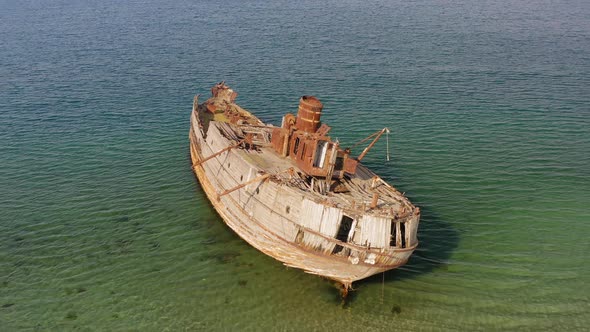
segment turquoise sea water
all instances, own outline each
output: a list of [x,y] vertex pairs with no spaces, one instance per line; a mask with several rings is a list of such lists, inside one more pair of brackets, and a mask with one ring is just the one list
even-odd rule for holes
[[[324,1],[90,1],[0,1],[0,331],[173,331],[278,330],[287,331],[586,330],[590,324],[590,101],[590,5],[584,1]],[[386,125],[391,131],[392,161],[385,163],[385,144],[381,141],[364,161],[408,196],[423,212],[419,233],[420,247],[405,267],[359,282],[345,306],[329,282],[286,267],[253,249],[222,224],[190,170],[188,143],[189,114],[194,93],[208,94],[209,87],[223,79],[239,93],[238,102],[267,121],[279,124],[282,114],[295,111],[302,94],[315,94],[325,105],[323,120],[333,127],[332,136],[349,145]]]

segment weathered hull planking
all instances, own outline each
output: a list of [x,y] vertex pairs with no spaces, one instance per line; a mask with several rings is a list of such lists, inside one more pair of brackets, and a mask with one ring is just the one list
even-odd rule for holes
[[[193,106],[189,136],[192,167],[207,196],[226,224],[252,246],[287,265],[337,281],[347,290],[353,282],[405,264],[418,244],[417,233],[420,211],[399,192],[361,164],[360,159],[349,157],[350,150],[340,148],[325,135],[330,128],[318,122],[322,104],[313,97],[303,97],[297,117],[290,114],[285,116],[281,128],[266,124],[233,102],[238,95],[221,82],[212,89],[213,96],[200,105],[196,96]],[[306,121],[305,114],[310,114],[311,121]]]

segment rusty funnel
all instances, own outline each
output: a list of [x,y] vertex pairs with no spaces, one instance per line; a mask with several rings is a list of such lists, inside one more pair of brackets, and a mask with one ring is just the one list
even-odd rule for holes
[[310,133],[315,133],[320,125],[320,118],[323,105],[316,97],[312,96],[302,96],[300,99],[296,121],[296,129],[304,131]]

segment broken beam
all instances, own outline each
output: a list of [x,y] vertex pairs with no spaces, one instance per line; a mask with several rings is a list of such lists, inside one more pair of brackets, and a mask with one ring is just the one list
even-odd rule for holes
[[271,176],[271,174],[264,174],[239,185],[225,191],[217,195],[217,200],[218,200],[223,196],[228,194],[234,191],[242,188],[246,186],[255,182],[266,180],[267,178]]
[[197,162],[192,165],[194,167],[193,168],[200,165],[209,160],[223,153],[239,146],[244,141],[239,141],[237,144],[227,147]]

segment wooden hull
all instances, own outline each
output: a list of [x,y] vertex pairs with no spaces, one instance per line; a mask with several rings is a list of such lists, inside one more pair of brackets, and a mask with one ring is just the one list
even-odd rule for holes
[[[219,153],[233,143],[214,122],[204,127],[195,106],[191,115],[190,152],[193,169],[211,203],[227,225],[252,246],[287,265],[340,282],[348,289],[353,282],[405,264],[417,245],[416,233],[420,212],[408,215],[403,221],[402,232],[394,219],[375,216],[356,216],[348,241],[342,241],[334,238],[339,224],[350,210],[333,204],[323,203],[315,196],[280,181],[263,179],[255,181],[262,171],[278,173],[285,170],[288,164],[278,156],[234,149]],[[370,235],[364,235],[362,227],[367,224],[364,231],[376,225],[387,230],[387,239],[371,240]],[[390,236],[398,237],[397,243],[405,243],[405,247],[390,245]],[[395,236],[390,232],[395,232],[396,226],[398,231]]]

